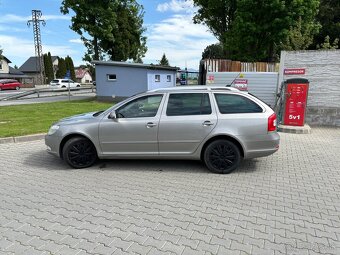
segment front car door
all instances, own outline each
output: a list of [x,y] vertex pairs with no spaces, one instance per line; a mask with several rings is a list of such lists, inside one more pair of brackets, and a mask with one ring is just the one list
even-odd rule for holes
[[211,94],[206,92],[204,93],[170,93],[168,97],[167,104],[162,113],[159,131],[159,147],[160,155],[164,156],[179,155],[189,155],[194,153],[200,144],[209,134],[214,128],[216,126],[217,120],[215,109],[211,104]]
[[111,119],[107,116],[103,118],[99,126],[99,139],[102,152],[104,156],[137,156],[148,155],[153,156],[159,154],[157,137],[160,115],[163,100],[163,94],[158,94],[156,95],[152,95],[142,96],[132,100],[121,106],[115,110],[116,114],[116,119]]

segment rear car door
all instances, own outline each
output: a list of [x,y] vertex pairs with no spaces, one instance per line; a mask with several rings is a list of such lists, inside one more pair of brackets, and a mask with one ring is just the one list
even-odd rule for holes
[[109,119],[108,117],[104,117],[99,126],[99,139],[102,151],[104,155],[136,156],[141,155],[158,155],[158,143],[157,138],[160,115],[163,98],[163,94],[152,95],[142,96],[128,102],[116,110],[117,119]]
[[162,113],[160,122],[158,138],[160,155],[186,155],[193,154],[200,144],[209,134],[214,128],[216,126],[217,120],[215,109],[211,104],[211,94],[207,92],[202,93],[170,93]]

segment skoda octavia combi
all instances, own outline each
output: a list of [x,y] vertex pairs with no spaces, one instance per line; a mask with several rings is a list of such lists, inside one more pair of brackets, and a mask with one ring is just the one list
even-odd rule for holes
[[83,168],[91,166],[99,159],[183,159],[202,160],[210,171],[217,173],[230,173],[238,167],[243,159],[247,159],[271,155],[278,150],[280,137],[276,130],[276,115],[272,109],[262,101],[248,93],[240,91],[234,88],[202,86],[188,86],[184,87],[159,89],[146,92],[127,99],[104,111],[83,114],[63,119],[52,125],[45,138],[48,152],[61,157],[73,168]]

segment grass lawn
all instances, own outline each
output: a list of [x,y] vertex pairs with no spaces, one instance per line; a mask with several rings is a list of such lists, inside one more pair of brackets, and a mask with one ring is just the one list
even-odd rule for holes
[[80,101],[60,102],[32,104],[9,106],[0,106],[0,137],[6,137],[17,136],[40,133],[46,133],[52,123],[62,118],[82,113],[95,111],[104,110],[112,106],[112,103],[104,103],[91,100],[84,100]]

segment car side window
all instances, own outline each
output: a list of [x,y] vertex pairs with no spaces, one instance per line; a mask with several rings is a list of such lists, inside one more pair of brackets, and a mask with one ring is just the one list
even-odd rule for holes
[[212,113],[211,106],[208,93],[177,93],[175,94],[170,94],[169,97],[166,113],[167,116],[173,116],[194,115],[206,115]]
[[116,111],[118,119],[119,118],[133,118],[148,117],[152,117],[156,116],[159,106],[163,96],[161,95],[153,95],[149,96],[144,96],[136,99],[130,102],[129,102],[121,107]]
[[246,113],[258,113],[263,112],[263,109],[257,104],[251,100],[245,97],[240,95],[226,94],[215,94],[215,96],[220,113],[225,114]]
[[60,82],[64,83],[68,83],[70,81],[66,80],[63,80]]

